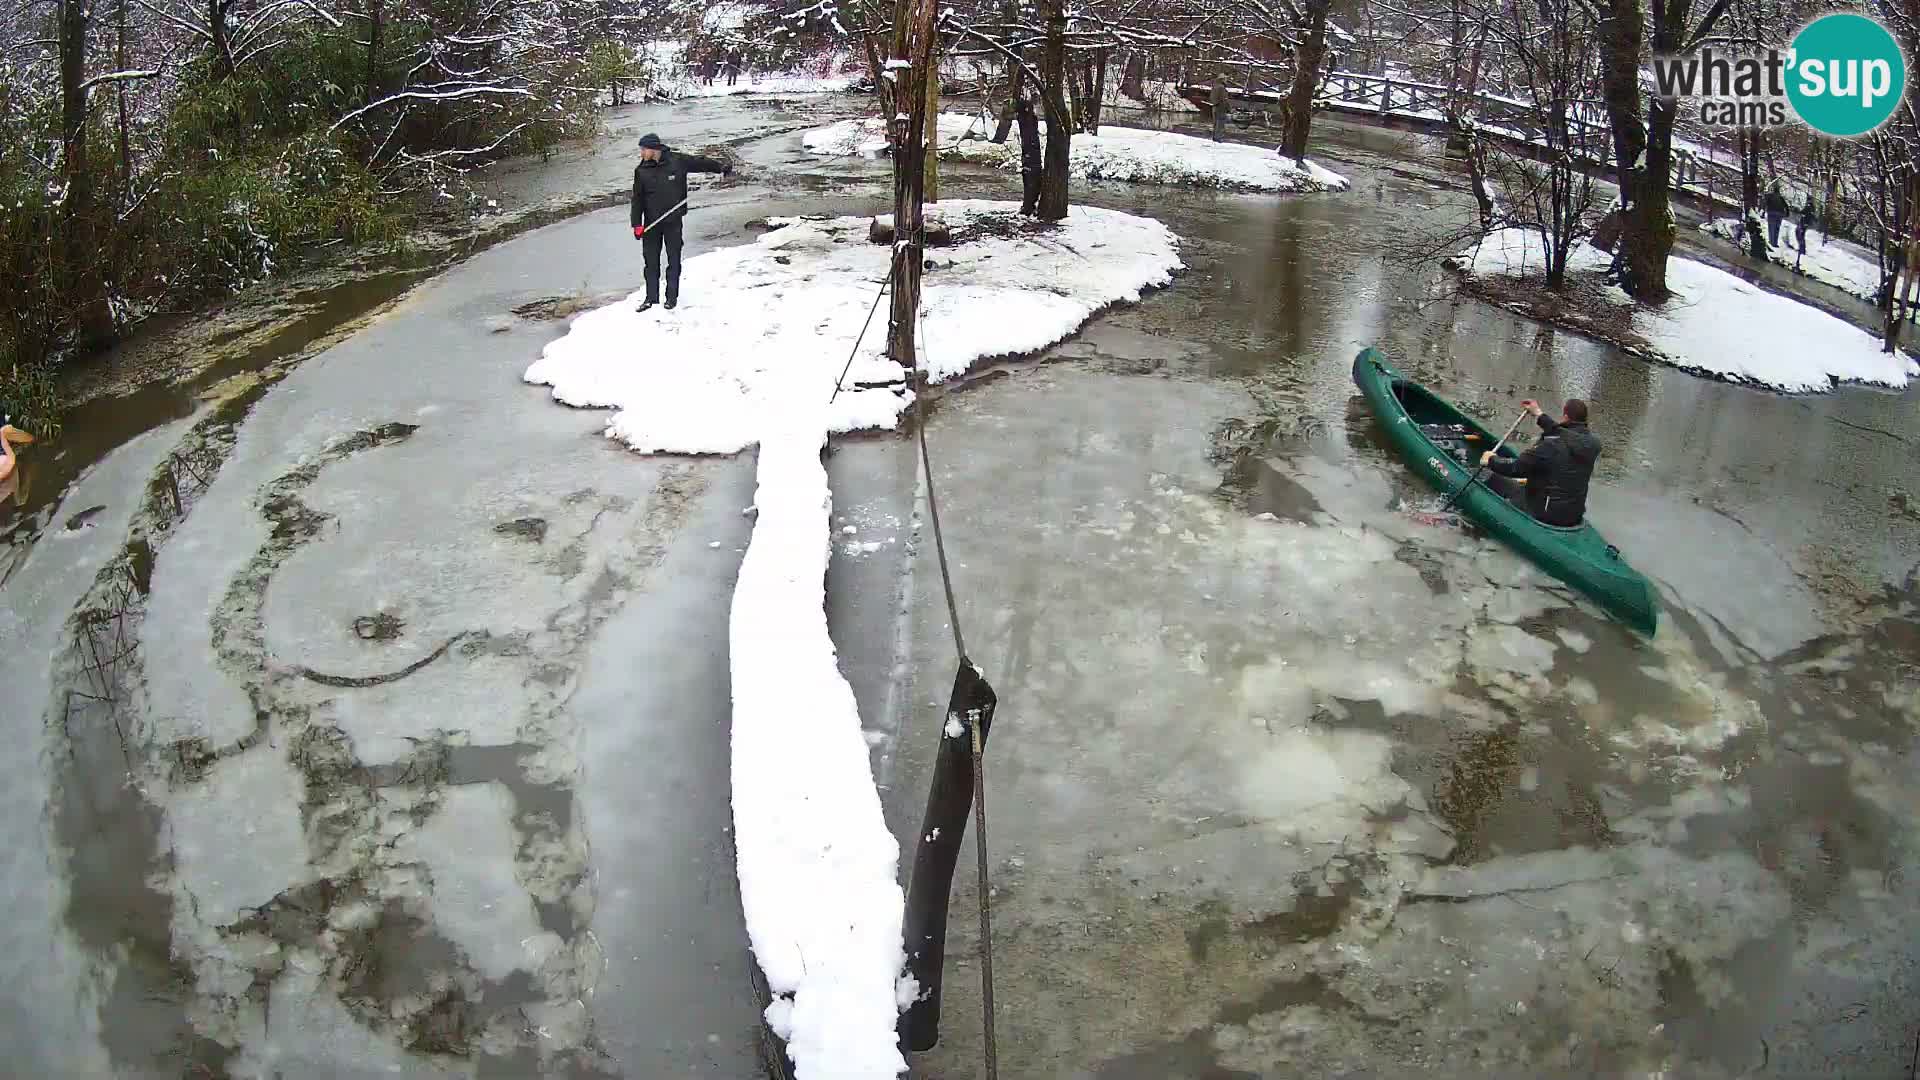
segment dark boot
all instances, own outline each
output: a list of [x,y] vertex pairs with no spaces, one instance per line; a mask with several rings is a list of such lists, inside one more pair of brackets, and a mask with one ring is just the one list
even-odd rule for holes
[[[656,302],[653,298],[646,298],[637,307],[637,311],[644,312],[655,306]],[[667,306],[670,308],[674,305],[670,301]]]

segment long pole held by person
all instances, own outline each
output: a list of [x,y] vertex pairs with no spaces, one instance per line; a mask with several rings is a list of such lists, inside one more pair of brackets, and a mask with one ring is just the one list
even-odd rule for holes
[[[1466,484],[1456,490],[1442,509],[1441,513],[1449,512],[1458,500],[1466,491],[1479,482],[1487,466],[1482,465],[1474,473]],[[1500,449],[1517,431],[1531,410],[1523,407],[1513,423],[1489,453],[1497,456]]]
[[690,197],[684,198],[662,214],[656,216],[653,223],[643,223],[638,227],[638,234],[643,234],[650,224],[655,225],[666,220],[677,211],[686,205]]

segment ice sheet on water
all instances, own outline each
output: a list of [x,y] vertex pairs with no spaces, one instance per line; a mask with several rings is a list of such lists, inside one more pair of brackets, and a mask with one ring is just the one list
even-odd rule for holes
[[429,901],[437,930],[461,948],[474,968],[489,980],[502,981],[519,969],[534,973],[561,944],[556,935],[541,929],[530,896],[516,878],[514,854],[519,842],[513,823],[514,800],[511,792],[497,782],[453,786],[442,792],[440,806],[417,831],[405,835],[396,850],[426,865],[432,874]]
[[189,785],[157,785],[155,791],[163,792],[175,853],[179,887],[185,891],[197,916],[212,925],[228,925],[282,892],[304,882],[311,874],[298,801],[287,794],[302,790],[303,780],[287,761],[283,749],[264,744],[215,764],[203,781]]

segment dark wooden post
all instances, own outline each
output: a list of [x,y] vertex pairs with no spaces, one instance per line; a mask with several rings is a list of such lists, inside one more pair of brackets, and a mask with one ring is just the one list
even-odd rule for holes
[[903,1045],[916,1052],[932,1049],[938,1042],[945,944],[951,887],[974,796],[973,730],[977,726],[983,751],[997,700],[991,687],[973,665],[963,661],[957,671],[938,751],[906,899],[903,933],[908,972],[916,981],[920,991],[898,1022]]

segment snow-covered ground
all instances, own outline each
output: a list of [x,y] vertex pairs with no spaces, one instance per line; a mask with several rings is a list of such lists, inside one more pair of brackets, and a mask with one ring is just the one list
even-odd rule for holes
[[799,69],[779,72],[745,71],[731,85],[723,69],[711,82],[688,66],[686,59],[687,42],[677,40],[662,40],[643,46],[639,54],[654,74],[652,90],[669,98],[716,97],[752,94],[792,96],[840,93],[852,89],[865,73],[865,64],[850,52],[839,52],[823,56]]
[[1117,80],[1110,78],[1104,90],[1103,110],[1159,111],[1164,112],[1197,113],[1202,110],[1178,93],[1176,83],[1161,81],[1143,81],[1141,85],[1142,98],[1134,98],[1123,93]]
[[711,82],[689,77],[677,88],[676,97],[713,97],[752,94],[797,96],[840,93],[850,91],[859,81],[860,73],[822,75],[804,72],[749,72],[741,76],[736,83],[729,84],[724,75]]
[[[1241,191],[1302,192],[1348,189],[1348,179],[1309,161],[1299,163],[1268,148],[1237,143],[1221,143],[1172,132],[1103,125],[1098,135],[1076,134],[1071,140],[1070,171],[1075,178],[1165,184]],[[1003,144],[990,142],[993,125],[986,117],[942,113],[937,126],[942,156],[1017,171],[1020,167],[1020,141],[1015,130]],[[870,117],[843,121],[804,133],[803,144],[810,153],[832,156],[873,155],[885,150],[885,125],[880,118]]]
[[[1920,366],[1907,353],[1883,354],[1878,339],[1849,323],[1791,299],[1765,291],[1717,268],[1676,256],[1668,259],[1667,283],[1674,296],[1659,309],[1634,308],[1631,327],[1647,344],[1636,351],[1656,360],[1723,379],[1791,392],[1824,392],[1840,381],[1903,388],[1920,373]],[[1507,228],[1448,262],[1470,274],[1527,277],[1543,274],[1545,250],[1538,232]],[[1583,242],[1569,260],[1569,273],[1603,273],[1611,258]],[[1614,294],[1622,304],[1630,303],[1622,292]]]
[[[876,116],[846,120],[802,132],[802,147],[810,153],[821,156],[878,156],[887,149],[886,126]],[[942,112],[938,117],[936,133],[943,156],[952,156],[963,141],[989,140],[995,125],[994,118],[985,115]]]
[[[867,330],[842,384],[837,382],[887,271],[891,248],[867,242],[867,217],[781,219],[754,243],[702,254],[685,264],[688,299],[678,311],[635,311],[636,296],[581,316],[524,374],[566,404],[615,408],[606,433],[639,451],[730,453],[759,444],[757,518],[732,605],[733,797],[741,898],[754,954],[776,996],[766,1019],[784,1037],[801,1078],[890,1078],[905,1069],[894,1034],[902,996],[902,894],[896,879],[897,845],[883,819],[854,697],[838,669],[823,610],[831,495],[819,453],[829,432],[892,427],[913,399],[903,387],[858,389],[856,383],[897,383],[904,373],[884,355],[884,318]],[[1039,226],[1006,203],[955,200],[928,209],[954,233],[954,246],[932,249],[923,292],[923,363],[936,380],[961,374],[983,358],[1036,351],[1067,336],[1096,311],[1166,283],[1181,264],[1174,235],[1156,220],[1080,206],[1059,226]]]
[[[1768,256],[1771,261],[1799,271],[1814,279],[1871,302],[1876,298],[1880,283],[1880,268],[1871,254],[1851,243],[1830,238],[1810,228],[1807,237],[1808,250],[1803,255],[1796,246],[1798,236],[1790,219],[1781,226],[1781,244],[1770,246]],[[1700,226],[1700,230],[1737,244],[1744,252],[1746,244],[1742,222],[1736,218],[1717,218]]]

